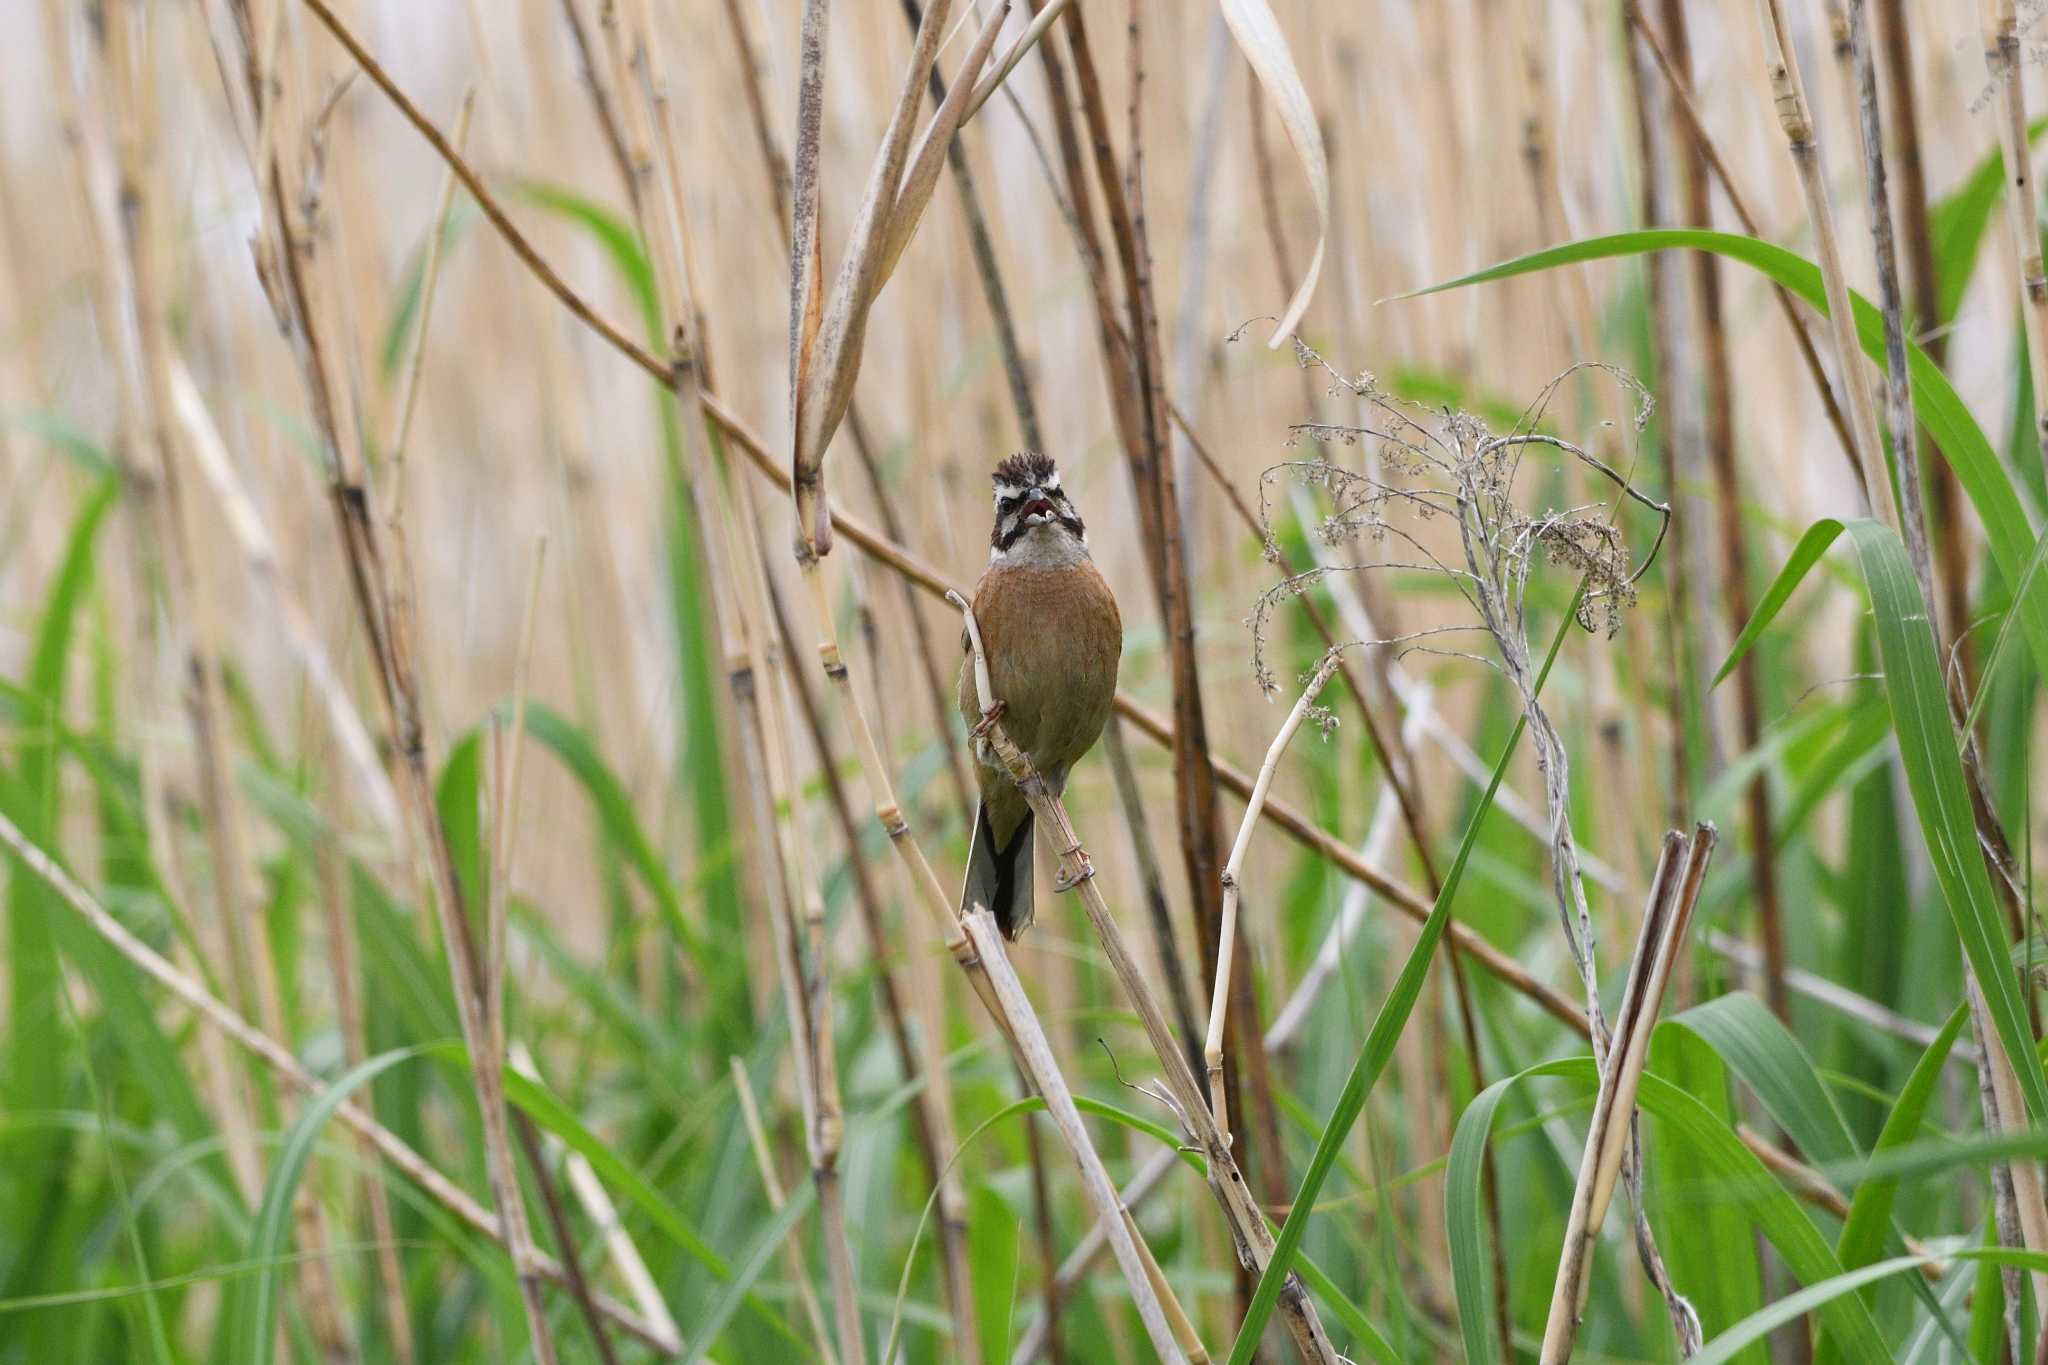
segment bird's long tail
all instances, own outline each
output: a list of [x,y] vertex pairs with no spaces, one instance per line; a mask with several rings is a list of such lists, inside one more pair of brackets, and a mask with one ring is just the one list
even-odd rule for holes
[[988,906],[1006,939],[1016,940],[1033,919],[1033,845],[1035,821],[1027,816],[1010,836],[1008,843],[998,849],[985,803],[978,806],[961,899],[963,914],[977,903]]

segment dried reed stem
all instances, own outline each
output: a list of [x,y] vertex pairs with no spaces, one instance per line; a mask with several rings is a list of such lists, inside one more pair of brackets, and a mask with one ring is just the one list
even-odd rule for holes
[[1903,294],[1898,267],[1887,178],[1885,148],[1867,0],[1848,0],[1846,23],[1853,61],[1867,197],[1867,212],[1873,244],[1885,338],[1885,420],[1900,483],[1903,534],[1918,583],[1931,611],[1937,640],[1952,640],[1957,623],[1946,619],[1946,600],[1937,589],[1915,441],[1916,428],[1908,378]]
[[[1736,639],[1749,620],[1752,604],[1734,411],[1735,382],[1730,361],[1720,263],[1710,252],[1691,253],[1700,370],[1699,385],[1706,408],[1704,438],[1717,502],[1719,580],[1714,595],[1720,599],[1727,639]],[[1774,922],[1763,911],[1778,904],[1774,824],[1768,774],[1758,773],[1745,792],[1745,821],[1754,855],[1750,860],[1750,880],[1761,923]],[[1663,11],[1669,54],[1638,13],[1638,31],[1666,69],[1674,104],[1690,109],[1691,47],[1684,5],[1678,0],[1664,0]],[[1718,158],[1701,132],[1683,149],[1680,181],[1685,215],[1701,227],[1712,221],[1707,169]],[[1747,653],[1738,665],[1736,691],[1738,738],[1743,752],[1754,752],[1763,739],[1760,663]],[[1762,974],[1767,1002],[1781,1019],[1790,1019],[1783,936],[1763,933]],[[1804,326],[1795,324],[1795,334],[1805,340]],[[1831,396],[1823,378],[1818,391]]]
[[[1587,1274],[1599,1229],[1633,1139],[1635,1095],[1671,971],[1682,949],[1717,836],[1712,825],[1701,824],[1688,842],[1676,831],[1667,833],[1640,931],[1635,956],[1617,1014],[1572,1203],[1540,1355],[1544,1365],[1567,1365],[1572,1351],[1589,1282]],[[1689,1339],[1681,1331],[1680,1352],[1690,1354],[1700,1346],[1696,1317],[1676,1315],[1693,1329]]]
[[1855,463],[1874,516],[1887,524],[1897,526],[1898,517],[1869,386],[1866,381],[1829,195],[1821,148],[1809,108],[1781,0],[1758,0],[1766,67],[1777,114],[1803,193],[1826,293],[1836,367],[1850,419]]
[[[911,1032],[901,990],[888,962],[896,951],[885,924],[884,905],[862,848],[861,830],[829,739],[806,669],[787,670],[795,702],[819,759],[818,772],[844,841],[854,896],[868,939],[879,1000],[905,1081],[924,1075],[928,1082],[912,1102],[912,1133],[928,1176],[939,1188],[940,1246],[948,1303],[953,1315],[956,1351],[971,1358],[977,1345],[966,1239],[966,1199],[956,1167],[947,1163],[944,1154],[958,1147],[952,1115],[950,1076],[937,1035],[938,1019],[930,1018],[922,1054]],[[786,658],[799,649],[780,597],[770,583],[769,604]],[[929,992],[937,981],[913,968],[913,994]],[[943,1014],[942,991],[927,1003],[930,1017]]]
[[[5,815],[0,812],[0,841],[36,876],[60,896],[109,945],[217,1031],[246,1050],[308,1099],[320,1098],[327,1087],[300,1063],[292,1051],[258,1028],[136,937]],[[374,1146],[379,1155],[463,1224],[502,1246],[506,1243],[503,1220],[468,1194],[352,1100],[337,1107],[336,1118]],[[665,1356],[680,1355],[683,1344],[624,1306],[599,1295],[598,1309],[610,1320]],[[562,1264],[537,1252],[533,1266],[542,1277],[561,1284],[567,1278]]]
[[[313,249],[318,199],[293,182],[305,169],[277,128],[302,92],[293,85],[277,85],[265,74],[261,40],[243,24],[250,100],[268,131],[253,169],[264,190],[263,246],[266,286],[302,369],[330,472],[331,502],[359,612],[371,647],[417,845],[426,854],[436,911],[454,979],[453,993],[470,1058],[471,1081],[479,1105],[493,1198],[504,1226],[533,1348],[542,1365],[552,1365],[556,1352],[540,1290],[537,1260],[511,1148],[501,1066],[493,1055],[486,1011],[490,991],[467,903],[438,814],[425,737],[402,521],[394,518],[381,535],[370,513],[350,407],[338,394],[332,338],[322,334],[332,288],[316,269]],[[345,34],[321,0],[306,0],[336,30]]]
[[1342,652],[1334,647],[1326,652],[1276,733],[1256,777],[1240,826],[1221,876],[1221,930],[1204,1054],[1215,1126],[1226,1142],[1231,1139],[1222,1076],[1225,1014],[1241,896],[1244,859],[1275,772],[1286,749],[1334,671]]
[[[962,614],[974,658],[974,674],[988,744],[1027,798],[1035,817],[1053,837],[1063,881],[1077,890],[1112,968],[1139,1017],[1166,1078],[1164,1097],[1206,1165],[1208,1181],[1233,1237],[1240,1265],[1254,1275],[1263,1275],[1273,1253],[1273,1236],[1231,1153],[1231,1141],[1207,1108],[1199,1083],[1107,905],[1090,861],[1059,798],[1002,727],[977,624],[967,600],[956,593],[950,598]],[[1297,1275],[1290,1271],[1280,1294],[1278,1313],[1305,1360],[1334,1363],[1337,1356]]]
[[[1893,128],[1894,166],[1898,174],[1900,210],[1915,327],[1926,353],[1938,367],[1943,363],[1947,339],[1941,330],[1940,299],[1914,85],[1912,43],[1902,0],[1879,0],[1878,13],[1885,58],[1882,69]],[[1947,458],[1928,459],[1932,485],[1930,501],[1937,541],[1938,580],[1947,595],[1946,614],[1952,633],[1942,638],[1955,640],[1966,677],[1969,671],[1969,638],[1953,633],[1970,615],[1971,568],[1967,518],[1963,512],[1959,478]],[[1925,447],[1933,454],[1933,437],[1921,432]]]
[[2022,315],[2034,396],[2036,437],[2044,463],[2048,463],[2048,268],[2044,268],[2039,213],[2031,171],[2022,64],[2014,0],[1983,0],[1981,11],[1983,17],[1985,54],[1997,104],[1995,116],[2006,173],[2006,214],[2023,297]]
[[[1717,178],[1743,230],[1752,237],[1764,236],[1744,194],[1730,172],[1694,101],[1690,84],[1689,61],[1677,63],[1634,2],[1624,5],[1627,19],[1653,55],[1690,134],[1693,145]],[[1845,415],[1829,381],[1805,319],[1788,291],[1774,283],[1770,289],[1792,334],[1805,367],[1845,455],[1854,463],[1855,442]],[[1712,215],[1699,203],[1688,201],[1695,227],[1710,227]],[[1665,14],[1675,48],[1681,31],[1667,0]]]

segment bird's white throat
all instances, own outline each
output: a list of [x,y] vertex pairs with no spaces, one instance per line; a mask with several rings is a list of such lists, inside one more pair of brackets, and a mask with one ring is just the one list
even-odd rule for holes
[[1087,560],[1090,556],[1085,538],[1077,536],[1057,521],[1030,527],[1005,549],[991,549],[990,566],[1038,569],[1058,568]]

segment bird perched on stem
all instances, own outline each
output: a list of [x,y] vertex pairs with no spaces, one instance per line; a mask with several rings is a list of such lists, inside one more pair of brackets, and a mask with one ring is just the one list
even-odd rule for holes
[[[1004,730],[1058,794],[1074,764],[1095,744],[1113,707],[1122,645],[1121,619],[1114,596],[1091,559],[1083,522],[1063,488],[1054,462],[1042,453],[1024,452],[1005,458],[992,473],[994,516],[989,564],[976,586],[972,605],[987,657],[993,696]],[[980,798],[962,894],[962,912],[979,903],[989,907],[1005,937],[1015,940],[1033,919],[1032,813],[1022,791],[985,740],[974,744]],[[973,732],[985,733],[969,644],[963,631],[964,660],[958,690],[959,709]]]

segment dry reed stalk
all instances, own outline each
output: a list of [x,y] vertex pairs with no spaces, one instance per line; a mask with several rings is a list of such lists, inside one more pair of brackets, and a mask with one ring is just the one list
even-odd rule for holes
[[1879,104],[1867,0],[1848,0],[1846,23],[1853,64],[1867,196],[1867,213],[1873,244],[1885,338],[1885,419],[1900,483],[1902,528],[1917,580],[1931,612],[1937,641],[1952,639],[1959,623],[1947,619],[1947,600],[1937,589],[1915,442],[1916,427],[1909,385],[1903,303],[1887,180],[1883,119]]
[[1164,881],[1137,780],[1124,741],[1121,720],[1113,715],[1104,731],[1103,742],[1132,849],[1169,998],[1192,1067],[1201,1064],[1199,1041],[1203,1036],[1176,938]]
[[[384,514],[388,522],[401,517],[405,483],[405,458],[423,372],[433,306],[437,295],[441,252],[448,232],[457,181],[452,169],[442,175],[435,212],[429,222],[419,292],[418,317],[404,371],[397,405],[386,447],[389,469]],[[466,90],[456,116],[453,137],[457,150],[466,150],[476,91],[473,85]]]
[[[961,611],[973,655],[977,695],[983,707],[983,721],[976,728],[1026,796],[1035,817],[1053,837],[1063,881],[1078,891],[1111,967],[1138,1015],[1166,1078],[1167,1089],[1161,1095],[1206,1163],[1207,1179],[1228,1224],[1241,1267],[1255,1275],[1263,1275],[1273,1251],[1273,1236],[1231,1153],[1231,1139],[1219,1127],[1155,997],[1130,951],[1097,883],[1093,866],[1060,800],[1000,724],[1000,699],[994,696],[977,622],[966,599],[955,593],[950,598]],[[1277,1312],[1304,1358],[1312,1362],[1335,1362],[1336,1354],[1297,1275],[1290,1271],[1280,1294]],[[987,919],[986,911],[977,911],[975,919]]]
[[[1112,414],[1132,480],[1148,573],[1169,647],[1174,719],[1172,744],[1177,835],[1191,892],[1203,976],[1214,976],[1221,915],[1219,880],[1222,862],[1212,765],[1193,643],[1192,606],[1167,423],[1163,368],[1143,217],[1142,142],[1137,138],[1135,101],[1129,167],[1118,167],[1106,104],[1080,9],[1072,9],[1063,25],[1073,69],[1073,95],[1086,131],[1087,165],[1063,69],[1050,46],[1041,50],[1077,238],[1093,297]],[[1230,980],[1230,1005],[1244,1049],[1227,1057],[1223,1077],[1233,1108],[1248,1118],[1260,1140],[1252,1145],[1274,1156],[1263,1170],[1269,1199],[1284,1199],[1286,1186],[1278,1129],[1247,954]],[[1099,194],[1117,274],[1114,282],[1093,213],[1090,180]],[[1141,50],[1135,33],[1130,44],[1135,97]]]
[[1981,0],[1985,54],[1997,106],[1995,116],[2006,173],[2006,217],[2023,297],[2022,316],[2034,396],[2036,437],[2044,463],[2048,463],[2048,268],[2043,265],[2039,211],[2033,184],[2025,104],[2022,59],[2014,0]]
[[[753,1155],[771,1210],[778,1212],[786,1205],[786,1199],[768,1142],[750,1080],[741,1058],[734,1056],[728,1060]],[[785,1268],[796,1288],[799,1300],[826,1365],[836,1365],[831,1336],[801,1251],[795,1240],[786,1238],[782,1246]]]
[[[202,534],[184,489],[174,387],[168,286],[163,279],[158,207],[163,197],[156,151],[159,109],[149,11],[140,5],[123,5],[103,15],[94,33],[104,92],[112,109],[119,230],[127,264],[126,280],[136,366],[118,366],[122,378],[134,386],[123,407],[141,420],[139,435],[155,452],[157,495],[148,500],[167,571],[161,580],[168,625],[186,635],[182,662],[188,675],[186,703],[194,735],[211,873],[232,987],[245,1007],[251,985],[262,1025],[274,1036],[286,1036],[281,977],[265,914],[249,910],[249,841],[233,772],[225,682],[226,634],[218,603],[196,551]],[[299,1191],[291,1209],[300,1238],[312,1254],[298,1273],[310,1331],[322,1350],[339,1357],[352,1352],[329,1249],[333,1241],[325,1210],[310,1188]]]
[[1898,517],[1869,386],[1866,381],[1833,214],[1821,147],[1808,105],[1782,0],[1758,0],[1766,71],[1778,119],[1800,183],[1826,293],[1833,353],[1853,436],[1854,462],[1873,516],[1896,527]]
[[[1679,67],[1635,2],[1624,6],[1626,18],[1653,55],[1697,150],[1719,182],[1744,232],[1755,238],[1764,235],[1746,197],[1731,173],[1701,115],[1692,95],[1689,70]],[[1839,401],[1829,382],[1803,314],[1784,287],[1773,284],[1770,289],[1792,334],[1805,367],[1845,456],[1855,463],[1855,442]],[[1692,226],[1709,227],[1712,215],[1700,209]],[[1666,24],[1672,28],[1674,45],[1679,28],[1666,7]]]
[[[731,658],[743,657],[756,689],[751,724],[743,723],[755,772],[753,808],[757,851],[776,850],[783,897],[770,896],[785,1003],[797,1060],[797,1080],[835,1314],[838,1356],[850,1365],[867,1359],[855,1276],[838,1169],[845,1130],[823,903],[807,840],[794,826],[801,805],[794,800],[783,661],[771,622],[762,559],[752,541],[752,516],[735,505],[734,491],[698,438],[710,434],[699,395],[705,350],[683,190],[664,72],[643,9],[634,7],[629,33],[608,5],[605,19],[629,150],[652,169],[652,181],[638,200],[643,235],[652,246],[658,298],[669,326],[675,361],[670,387],[684,410],[684,461],[706,539],[704,556]],[[736,710],[747,703],[737,668],[733,672]]]
[[806,8],[801,57],[797,167],[792,251],[791,402],[793,438],[791,461],[798,529],[798,559],[803,565],[830,552],[831,516],[824,502],[823,464],[832,437],[844,417],[860,363],[869,311],[914,232],[935,186],[943,153],[963,119],[968,98],[1008,9],[1007,0],[995,7],[970,49],[955,89],[934,114],[912,153],[913,122],[950,8],[950,0],[936,0],[926,12],[847,242],[844,262],[828,297],[823,296],[816,168],[821,121],[824,3],[814,0]]
[[[1616,1016],[1569,1217],[1540,1355],[1544,1365],[1564,1365],[1570,1359],[1589,1282],[1587,1273],[1601,1223],[1634,1140],[1634,1098],[1673,966],[1682,949],[1717,836],[1711,825],[1701,824],[1688,841],[1675,830],[1667,834],[1640,931],[1635,956]],[[1697,1317],[1674,1311],[1682,1354],[1690,1354],[1700,1346]]]
[[[533,640],[547,540],[544,532],[537,534],[519,629],[508,737],[504,718],[494,716],[489,732],[493,790],[489,823],[492,843],[484,941],[485,1015],[493,1067],[501,1077],[510,1063],[505,1026],[504,986],[507,973],[507,906],[516,863],[517,842],[513,839],[519,800]],[[597,1310],[577,1252],[576,1237],[548,1165],[545,1148],[532,1118],[520,1110],[510,1110],[509,1116],[556,1242],[562,1249],[568,1290],[582,1315],[602,1365],[617,1365],[617,1357]]]
[[1245,856],[1274,775],[1289,743],[1305,720],[1334,671],[1341,651],[1334,647],[1326,652],[1278,729],[1257,774],[1240,826],[1221,876],[1222,921],[1204,1055],[1212,1112],[1217,1130],[1227,1143],[1231,1136],[1222,1082],[1225,1011],[1235,944]]
[[[1084,1191],[1101,1219],[1114,1225],[1110,1240],[1153,1348],[1161,1360],[1205,1365],[1210,1359],[1176,1299],[1090,1143],[1074,1102],[1042,1032],[1034,1027],[1016,1031],[1020,1063],[1039,1088],[1055,1128],[1080,1161]],[[1029,998],[1009,961],[1001,935],[988,909],[977,906],[962,921],[971,951],[977,955],[1007,1018],[1031,1019]]]
[[[1648,765],[1632,760],[1626,749],[1627,727],[1612,653],[1600,649],[1592,654],[1585,718],[1603,766],[1613,779],[1604,791],[1592,794],[1591,808],[1600,840],[1634,887],[1643,879],[1633,815],[1649,813],[1655,806],[1637,786]],[[1550,6],[1523,1],[1517,8],[1521,39],[1522,127],[1521,155],[1535,207],[1536,230],[1540,246],[1563,241],[1569,236],[1553,132],[1552,95],[1544,49]],[[1547,271],[1543,283],[1551,293],[1551,324],[1567,355],[1577,360],[1600,359],[1601,332],[1590,270]],[[1619,433],[1628,430],[1627,396],[1602,385],[1592,405],[1607,419],[1596,430],[1595,449],[1609,464],[1621,465]],[[1566,484],[1572,503],[1588,501],[1578,493],[1588,486],[1592,472],[1577,466],[1567,471]],[[1635,679],[1646,680],[1652,671],[1640,651],[1641,632],[1628,636]],[[1766,937],[1783,936],[1774,901],[1764,917]],[[1625,933],[1624,899],[1611,901],[1612,929]],[[1644,705],[1638,715],[1656,714]]]
[[[246,1019],[130,932],[45,851],[27,839],[11,820],[0,813],[0,843],[16,855],[31,873],[57,893],[103,940],[216,1031],[237,1044],[309,1100],[318,1099],[328,1088],[286,1047]],[[416,1184],[427,1196],[468,1227],[502,1246],[506,1243],[503,1220],[464,1191],[405,1142],[375,1120],[352,1099],[335,1109],[335,1118],[374,1146],[380,1157]],[[681,1354],[682,1342],[663,1334],[632,1310],[600,1295],[596,1302],[604,1316],[666,1357]],[[559,1284],[567,1279],[560,1261],[537,1254],[534,1265],[540,1275]]]
[[[369,806],[388,835],[402,835],[394,795],[357,712],[306,614],[283,580],[276,546],[254,502],[240,482],[225,443],[181,357],[172,356],[171,391],[190,454],[206,478],[246,562],[248,575],[268,596],[295,654],[324,702],[332,741],[348,754]],[[315,852],[331,949],[336,1002],[345,1055],[353,1067],[368,1058],[367,1042],[355,982],[359,969],[352,923],[347,910],[344,857],[334,833],[320,835]],[[410,1322],[387,1190],[372,1174],[363,1181],[377,1253],[379,1284],[392,1348],[403,1365],[409,1365],[412,1351]]]
[[[655,1329],[671,1340],[681,1340],[679,1331],[644,1260],[622,1222],[617,1209],[587,1159],[550,1133],[545,1139],[548,1150],[562,1158],[565,1177],[573,1193],[605,1243],[606,1250],[640,1312]],[[507,1062],[516,1072],[536,1082],[542,1081],[532,1055],[524,1042],[513,1042]],[[580,1274],[566,1259],[562,1267],[567,1274]],[[609,1344],[599,1340],[607,1359],[611,1359]]]
[[[317,169],[325,150],[316,144],[310,164],[299,161],[296,141],[278,130],[289,119],[298,127],[300,84],[277,82],[264,61],[263,15],[243,6],[237,12],[251,103],[265,129],[253,170],[264,192],[258,271],[301,367],[329,471],[331,504],[399,763],[416,846],[426,855],[435,908],[454,979],[453,993],[469,1054],[471,1081],[479,1106],[494,1203],[504,1225],[533,1349],[543,1365],[552,1365],[556,1352],[540,1290],[540,1275],[511,1147],[501,1063],[493,1056],[486,1012],[490,990],[467,902],[438,813],[428,755],[418,674],[417,630],[405,575],[408,559],[400,517],[380,528],[373,517],[352,412],[332,367],[339,355],[327,326],[332,317],[332,287],[315,261],[313,246],[318,215]],[[308,5],[334,25],[321,0],[308,0]]]
[[205,400],[181,356],[171,355],[171,396],[190,456],[200,469],[245,560],[248,577],[268,599],[287,642],[321,700],[332,738],[347,757],[361,795],[381,830],[396,837],[402,828],[397,799],[359,712],[306,611],[285,581],[277,546],[253,498],[243,484]]
[[[928,1083],[911,1104],[913,1134],[928,1177],[939,1187],[940,1248],[949,1306],[954,1308],[955,1349],[971,1357],[977,1329],[971,1310],[971,1270],[967,1262],[965,1194],[956,1170],[943,1157],[958,1146],[952,1117],[950,1075],[937,1036],[945,1013],[942,987],[935,976],[912,969],[913,995],[929,995],[922,1018],[927,1034],[922,1052],[912,1036],[900,988],[889,963],[897,948],[889,940],[882,901],[863,851],[860,826],[834,756],[807,670],[789,669],[792,695],[819,760],[818,772],[843,840],[856,902],[868,940],[879,1000],[904,1080],[924,1075]],[[769,583],[769,604],[786,658],[800,649],[779,595]]]
[[[1878,0],[1878,19],[1884,50],[1885,101],[1891,111],[1893,131],[1893,165],[1898,172],[1900,221],[1907,260],[1913,315],[1922,346],[1935,365],[1943,365],[1947,338],[1940,328],[1940,304],[1913,76],[1912,44],[1902,0]],[[1971,553],[1959,479],[1948,461],[1936,455],[1932,435],[1919,435],[1929,453],[1930,499],[1936,539],[1937,577],[1946,594],[1946,617],[1953,629],[1970,618]],[[1953,633],[1943,638],[1955,640],[1964,675],[1970,676],[1969,637]]]
[[[762,60],[742,0],[725,0],[724,13],[738,53],[743,89],[770,192],[770,207],[784,250],[792,248],[791,163],[774,129],[761,89]],[[1009,315],[995,268],[993,250],[968,171],[965,156],[956,141],[948,150],[968,223],[975,259],[1001,331],[1006,366],[1025,438],[1035,443],[1036,419],[1027,388],[1022,386],[1021,359],[1016,357],[1013,330],[1004,327]],[[905,615],[917,653],[926,699],[948,760],[946,769],[963,821],[971,823],[974,804],[964,756],[953,732],[953,700],[941,672],[932,635],[908,585],[901,585]],[[857,398],[849,400],[845,425],[870,486],[884,526],[893,539],[904,540],[901,521],[885,480]],[[929,78],[936,97],[943,102],[942,85],[934,66]],[[922,14],[908,12],[914,29]]]
[[[1701,387],[1706,409],[1704,438],[1715,491],[1718,517],[1718,582],[1715,593],[1722,603],[1727,640],[1737,638],[1748,622],[1752,604],[1733,406],[1735,383],[1731,366],[1719,261],[1709,252],[1695,252],[1691,263]],[[1750,861],[1751,886],[1759,907],[1778,903],[1774,821],[1767,775],[1759,773],[1745,792],[1745,821],[1754,855]],[[1686,15],[1681,0],[1663,0],[1664,39],[1662,43],[1640,13],[1632,10],[1639,33],[1666,68],[1674,103],[1690,107],[1691,49]],[[1703,136],[1694,136],[1682,152],[1681,192],[1686,216],[1702,227],[1712,222],[1707,172],[1714,155]],[[1738,739],[1742,752],[1754,752],[1763,739],[1759,661],[1746,655],[1737,667],[1736,688]],[[1766,999],[1781,1019],[1789,1018],[1783,936],[1763,935],[1762,970]]]

